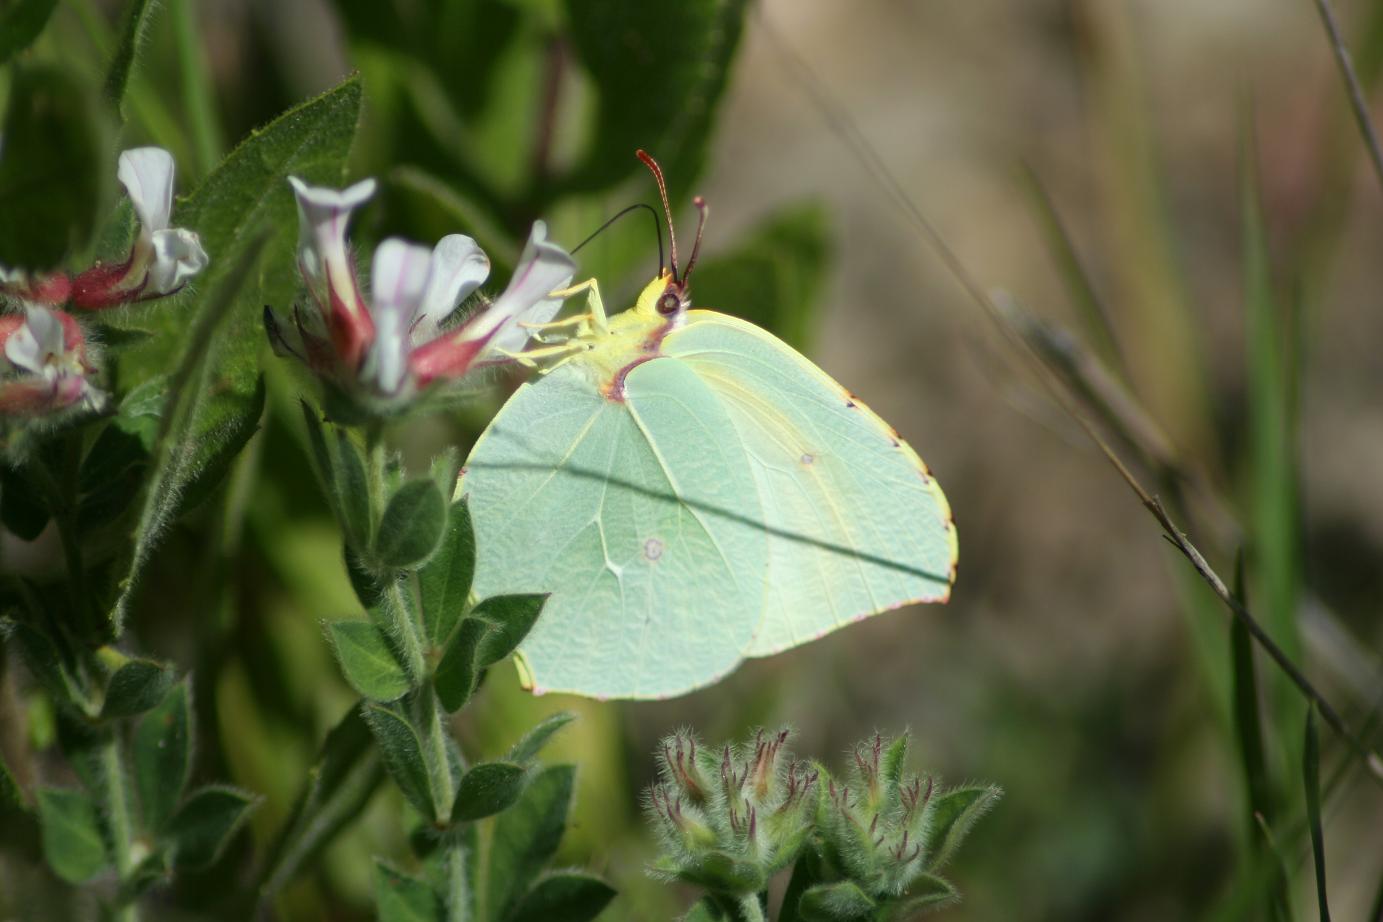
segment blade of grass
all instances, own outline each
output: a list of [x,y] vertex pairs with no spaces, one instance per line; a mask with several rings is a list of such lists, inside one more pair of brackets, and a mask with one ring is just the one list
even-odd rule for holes
[[[1301,552],[1298,543],[1296,464],[1291,420],[1293,401],[1288,391],[1287,369],[1297,363],[1286,355],[1294,338],[1288,337],[1274,291],[1259,173],[1256,133],[1250,103],[1243,104],[1239,126],[1239,181],[1244,312],[1247,338],[1248,408],[1253,554],[1263,594],[1259,609],[1266,613],[1265,626],[1287,655],[1299,659],[1301,646],[1297,621]],[[1302,717],[1300,699],[1280,675],[1267,677],[1267,694],[1276,727],[1298,726]],[[1300,753],[1289,738],[1278,753],[1283,769],[1299,761]]]
[[143,45],[151,18],[157,6],[157,0],[130,0],[124,16],[120,40],[108,69],[104,87],[104,91],[108,101],[118,115],[122,115],[124,98],[135,63]]
[[[1266,887],[1251,885],[1247,890],[1279,919],[1284,918],[1279,908],[1289,905],[1279,859],[1274,867],[1265,851],[1271,840],[1266,834],[1273,814],[1272,788],[1266,765],[1258,686],[1251,637],[1241,620],[1233,619],[1230,625],[1232,667],[1234,727],[1237,735],[1247,803],[1248,865],[1254,883],[1266,873]],[[1242,605],[1247,599],[1244,559],[1242,550],[1236,561],[1234,593]],[[1260,836],[1260,825],[1266,835]]]
[[1285,858],[1265,818],[1260,814],[1255,814],[1254,819],[1262,837],[1270,864],[1268,873],[1272,875],[1272,905],[1275,918],[1281,922],[1293,922],[1295,916],[1292,909],[1291,882]]
[[1071,300],[1077,309],[1096,351],[1108,366],[1116,371],[1123,383],[1127,383],[1127,365],[1119,346],[1107,308],[1102,302],[1048,190],[1033,166],[1025,161],[1022,165],[1022,174],[1036,220],[1042,230],[1049,251],[1067,288]]
[[1329,922],[1330,918],[1327,895],[1326,866],[1320,808],[1319,763],[1319,742],[1315,719],[1315,708],[1308,710],[1305,728],[1303,754],[1303,776],[1314,863],[1320,922]]
[[193,145],[196,155],[196,178],[200,179],[209,173],[220,160],[224,150],[207,64],[207,57],[201,43],[194,0],[172,0],[171,13],[176,39],[178,65],[184,108],[190,123]]

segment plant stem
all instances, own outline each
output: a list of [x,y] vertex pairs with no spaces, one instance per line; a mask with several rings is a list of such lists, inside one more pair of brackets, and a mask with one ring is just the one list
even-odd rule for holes
[[766,922],[766,918],[763,912],[757,893],[752,893],[742,897],[739,901],[738,906],[742,922]]
[[1367,149],[1372,167],[1379,182],[1383,185],[1383,150],[1369,114],[1368,103],[1353,64],[1352,56],[1344,40],[1330,0],[1313,0],[1326,32],[1329,43],[1347,93],[1352,113]]
[[398,580],[391,580],[385,590],[389,595],[388,604],[381,606],[390,620],[389,630],[396,638],[401,648],[407,670],[415,682],[422,682],[427,674],[427,663],[424,649],[422,628],[414,617],[415,606],[410,606],[404,596],[404,588]]
[[[134,865],[131,843],[131,821],[127,788],[119,747],[119,736],[113,732],[101,748],[100,758],[102,790],[98,792],[110,835],[114,862],[119,880],[123,883],[127,880]],[[114,919],[118,922],[138,922],[138,912],[136,903],[132,900],[115,906]]]
[[455,793],[440,704],[431,683],[427,681],[419,690],[417,697],[419,708],[419,730],[422,735],[425,749],[424,756],[431,780],[430,786],[434,800],[434,807],[439,821],[445,822],[449,820]]

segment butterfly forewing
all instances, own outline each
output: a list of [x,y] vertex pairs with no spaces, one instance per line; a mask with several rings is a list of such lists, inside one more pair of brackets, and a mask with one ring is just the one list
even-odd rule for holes
[[552,594],[533,631],[521,646],[521,662],[535,688],[601,697],[664,697],[707,684],[735,667],[750,642],[764,600],[768,545],[751,464],[724,404],[687,364],[659,359],[636,367],[628,377],[623,401],[606,399],[577,363],[562,366],[516,392],[474,447],[460,489],[467,494],[478,540],[476,596],[548,590]]
[[944,600],[948,597],[956,558],[956,534],[945,497],[916,454],[885,423],[810,362],[775,337],[742,320],[708,311],[691,311],[684,326],[663,340],[663,352],[693,370],[698,381],[712,390],[730,416],[749,463],[761,502],[769,552],[766,607],[745,655],[763,656],[801,644],[860,618],[911,602]]

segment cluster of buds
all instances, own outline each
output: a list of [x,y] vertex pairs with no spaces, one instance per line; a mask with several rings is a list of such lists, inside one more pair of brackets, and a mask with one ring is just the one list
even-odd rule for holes
[[690,731],[682,731],[664,741],[659,756],[660,780],[646,792],[645,808],[662,841],[663,854],[653,870],[661,875],[694,883],[718,893],[749,894],[761,890],[770,876],[793,863],[809,836],[815,820],[818,769],[793,759],[784,747],[791,732],[785,729],[771,734],[761,730],[743,744],[707,751]]
[[175,172],[172,156],[161,148],[147,147],[122,152],[116,173],[139,220],[139,231],[128,255],[116,264],[96,264],[79,273],[34,274],[0,267],[0,297],[12,310],[0,315],[0,343],[5,361],[0,362],[0,417],[30,417],[48,415],[71,407],[97,407],[103,398],[91,380],[95,370],[87,338],[79,322],[63,308],[94,311],[175,294],[209,263],[196,232],[170,226]]
[[436,381],[458,378],[477,367],[501,361],[523,347],[530,335],[528,325],[549,321],[561,306],[559,291],[571,283],[576,264],[564,250],[546,238],[546,225],[536,221],[508,288],[483,310],[460,322],[448,322],[459,306],[487,279],[491,263],[474,239],[458,234],[446,236],[431,249],[397,238],[386,238],[373,252],[368,299],[363,296],[345,233],[352,213],[372,196],[377,185],[371,178],[343,190],[312,186],[295,177],[290,179],[297,199],[300,225],[298,264],[309,294],[305,304],[294,307],[290,323],[266,309],[265,327],[277,354],[300,359],[312,372],[368,406],[383,409],[399,405]]
[[912,881],[928,867],[927,852],[935,788],[934,779],[903,775],[909,741],[906,734],[888,742],[879,734],[856,746],[852,754],[853,762],[844,778],[827,780],[821,823],[825,841],[849,878],[873,897],[894,896],[904,893]]

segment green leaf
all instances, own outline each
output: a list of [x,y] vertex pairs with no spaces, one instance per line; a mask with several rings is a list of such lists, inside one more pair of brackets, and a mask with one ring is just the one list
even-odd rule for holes
[[746,5],[745,0],[720,0],[692,3],[649,3],[642,0],[567,0],[569,31],[577,55],[590,76],[600,99],[591,137],[595,139],[586,161],[576,170],[570,185],[581,190],[607,189],[641,167],[631,153],[640,146],[661,159],[674,203],[679,203],[702,168],[718,106],[742,29]]
[[470,615],[491,623],[495,628],[484,635],[477,648],[476,659],[479,666],[489,666],[511,655],[533,627],[547,599],[548,594],[517,594],[490,597],[478,603]]
[[387,770],[408,801],[428,820],[437,820],[436,808],[430,785],[427,767],[423,757],[421,742],[412,725],[396,707],[368,703],[362,706],[362,716],[372,732],[381,750]]
[[802,849],[794,865],[782,903],[778,922],[801,922],[800,905],[801,898],[806,891],[822,882],[823,872],[821,855],[814,845],[810,844]]
[[369,546],[371,524],[369,492],[361,451],[344,430],[333,426],[325,428],[316,411],[305,400],[301,402],[313,465],[328,502],[345,533],[349,546],[360,552]]
[[380,523],[374,546],[376,560],[388,568],[412,568],[426,561],[439,546],[446,528],[447,508],[446,501],[432,479],[409,481],[391,496]]
[[366,465],[360,448],[350,438],[345,429],[336,428],[333,459],[338,480],[336,487],[340,492],[341,521],[348,537],[359,550],[369,547],[372,524],[370,502],[370,488],[366,473]]
[[605,882],[594,876],[576,872],[557,872],[544,877],[520,900],[514,909],[506,918],[506,922],[589,922],[597,917],[615,896],[617,892]]
[[1303,752],[1303,778],[1314,865],[1320,922],[1329,922],[1330,918],[1327,894],[1326,865],[1320,803],[1319,756],[1319,743],[1315,707],[1308,709],[1305,728]]
[[527,770],[525,766],[510,762],[490,762],[476,765],[462,777],[453,806],[451,817],[454,822],[474,821],[502,812],[514,804],[522,793],[527,779]]
[[724,922],[731,917],[717,905],[708,895],[700,900],[681,918],[680,922]]
[[359,707],[353,706],[325,738],[316,764],[309,772],[305,786],[265,862],[260,875],[260,893],[268,897],[287,883],[305,866],[347,825],[360,816],[383,777],[383,766]]
[[411,685],[408,675],[394,654],[386,637],[375,625],[367,621],[340,621],[327,623],[328,636],[337,659],[348,682],[355,690],[368,699],[384,702],[396,700],[408,691]]
[[810,888],[802,895],[798,908],[800,918],[809,922],[847,922],[847,920],[865,919],[875,911],[875,902],[854,883],[847,880],[834,883],[817,885]]
[[445,642],[463,615],[468,602],[475,563],[475,538],[466,501],[462,500],[451,505],[446,532],[436,553],[418,572],[418,576],[424,624],[431,644],[437,646]]
[[914,881],[904,899],[890,907],[885,919],[899,922],[952,905],[960,899],[960,894],[950,882],[940,877],[925,873],[919,875]]
[[532,761],[556,733],[576,718],[571,712],[559,712],[545,718],[529,730],[513,747],[507,757],[508,761],[523,764]]
[[720,850],[706,852],[694,870],[683,870],[676,875],[684,880],[716,893],[756,893],[766,886],[764,870],[758,861]]
[[564,831],[573,792],[575,769],[567,764],[543,769],[535,775],[517,803],[500,815],[496,822],[490,853],[489,882],[490,905],[494,919],[504,919],[555,853]]
[[91,237],[107,180],[114,172],[105,136],[105,126],[93,98],[71,69],[28,67],[16,69],[8,94],[9,106],[0,134],[6,141],[0,163],[0,266],[43,271],[55,267],[68,253],[83,246]]
[[469,700],[477,685],[481,668],[476,660],[480,645],[494,628],[489,622],[468,616],[454,633],[435,670],[433,678],[438,698],[449,713],[458,710]]
[[992,808],[1002,794],[1001,788],[990,786],[961,787],[944,792],[934,799],[931,812],[931,824],[928,831],[928,841],[924,851],[928,856],[928,869],[939,869],[947,863],[975,823]]
[[142,713],[156,706],[164,697],[175,680],[172,668],[150,660],[131,659],[121,665],[110,678],[107,684],[101,714],[103,719],[117,719]]
[[374,868],[374,885],[375,907],[379,922],[441,922],[444,916],[442,903],[435,891],[425,882],[397,871],[382,861],[376,860]]
[[37,798],[43,853],[48,864],[58,876],[71,883],[78,884],[89,880],[108,866],[107,856],[94,804],[80,791],[44,788],[38,791]]
[[257,798],[245,792],[225,786],[208,786],[193,792],[170,819],[163,836],[168,847],[171,867],[180,870],[193,870],[207,867],[215,862],[257,803]]
[[57,4],[57,0],[14,0],[0,14],[0,65],[7,63],[11,58],[31,45],[41,33]]
[[182,797],[191,773],[193,725],[189,683],[185,680],[172,686],[157,707],[141,717],[134,729],[132,739],[132,764],[134,785],[139,797],[145,830],[158,831],[173,813]]
[[25,623],[0,619],[0,632],[17,646],[21,658],[31,673],[56,701],[81,707],[81,698],[66,659],[45,634]]
[[[297,213],[286,176],[296,174],[311,182],[339,183],[360,112],[361,88],[352,78],[327,93],[288,112],[246,139],[211,173],[173,217],[173,224],[196,229],[212,262],[195,287],[215,295],[203,300],[194,315],[172,303],[139,314],[139,324],[153,335],[121,356],[121,373],[128,381],[143,381],[197,358],[169,401],[180,408],[165,413],[180,420],[165,449],[153,455],[149,495],[136,530],[131,564],[114,620],[121,622],[133,588],[182,488],[259,414],[260,361],[263,339],[261,320],[264,304],[290,304],[301,288],[296,266]],[[271,235],[263,245],[267,256],[252,270],[253,255],[265,232]]]
[[881,778],[885,785],[895,787],[901,783],[906,761],[909,743],[909,737],[906,732],[893,739],[882,755],[880,773]]
[[107,99],[117,110],[121,107],[131,74],[148,32],[151,18],[158,5],[154,0],[129,0],[122,25],[120,41],[107,72],[104,89]]
[[[222,278],[192,325],[189,346],[169,384],[169,398],[163,408],[140,509],[130,544],[127,573],[111,614],[115,635],[122,633],[125,616],[142,571],[164,530],[183,509],[183,499],[189,486],[211,460],[219,458],[226,443],[226,432],[200,432],[198,418],[205,391],[211,387],[209,362],[213,335],[222,325],[244,279],[250,275],[266,238],[262,235],[239,254],[239,262],[231,274]],[[233,440],[246,423],[244,416],[222,418],[220,429],[231,431]],[[247,407],[257,415],[262,410],[263,396],[258,377]]]
[[818,308],[831,252],[827,214],[819,204],[809,203],[785,206],[752,228],[729,253],[707,258],[696,269],[697,303],[729,312],[773,332],[800,351],[811,352],[813,332],[817,329]]

